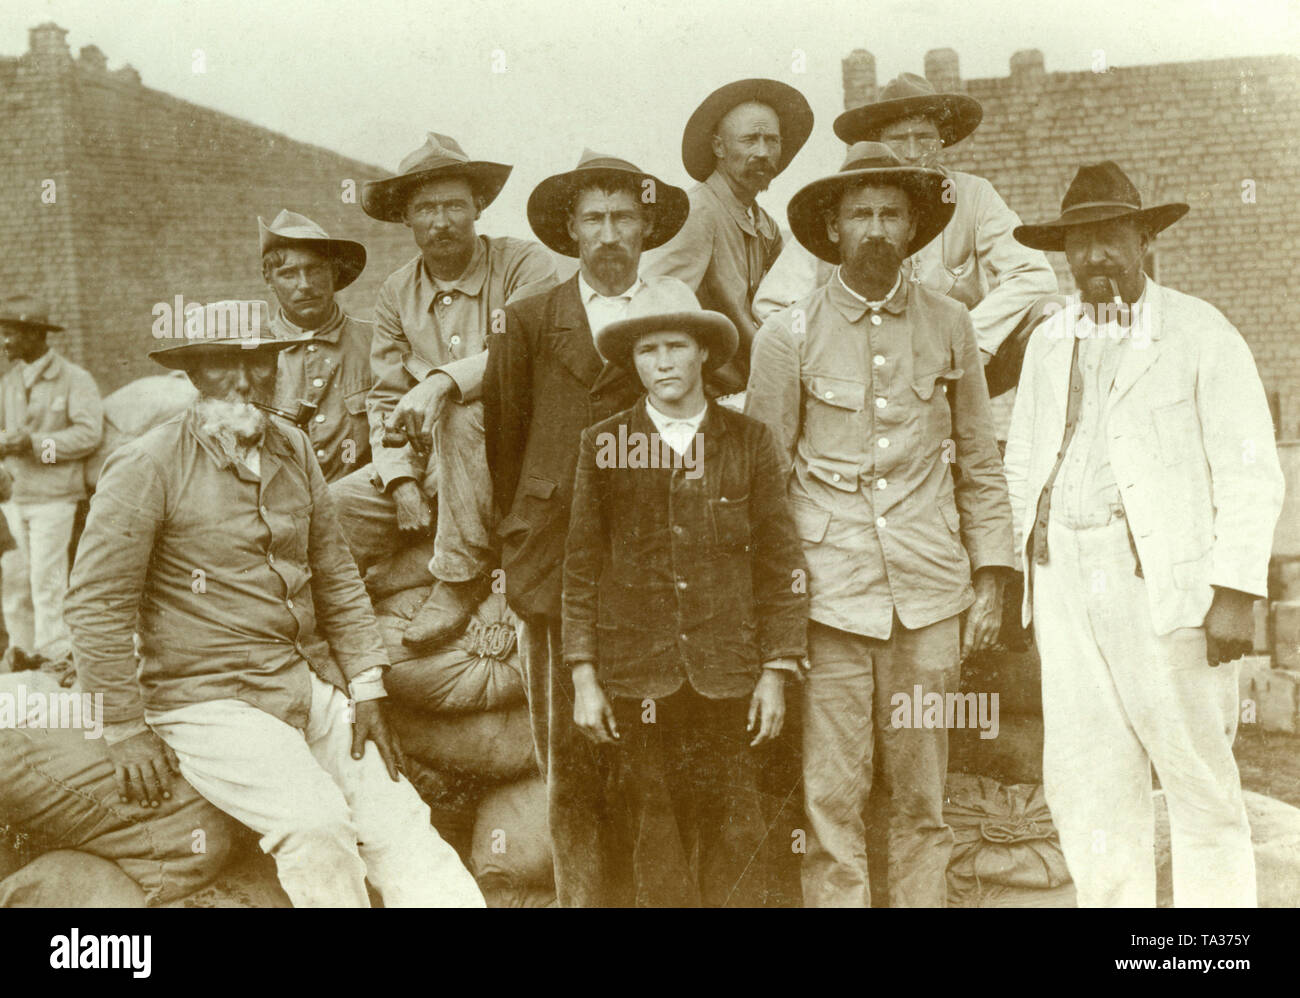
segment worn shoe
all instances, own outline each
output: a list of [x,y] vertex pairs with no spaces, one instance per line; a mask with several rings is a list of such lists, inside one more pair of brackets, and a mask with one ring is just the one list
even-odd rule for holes
[[423,604],[412,618],[402,637],[404,645],[417,650],[431,649],[454,637],[464,630],[473,612],[489,591],[491,581],[485,576],[478,576],[473,579],[462,582],[437,581]]

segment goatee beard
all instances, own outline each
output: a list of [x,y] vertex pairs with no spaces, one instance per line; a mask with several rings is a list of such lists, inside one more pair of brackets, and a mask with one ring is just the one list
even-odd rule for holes
[[904,256],[892,243],[881,239],[871,239],[861,244],[847,262],[852,273],[858,276],[864,284],[891,286],[897,278]]
[[195,408],[202,430],[210,436],[226,457],[233,461],[238,460],[261,442],[268,420],[267,413],[242,400],[204,397],[196,401]]

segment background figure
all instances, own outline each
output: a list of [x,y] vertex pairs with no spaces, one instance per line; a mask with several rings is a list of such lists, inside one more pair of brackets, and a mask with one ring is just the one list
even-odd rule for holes
[[[14,364],[0,381],[0,454],[13,481],[11,498],[1,505],[20,558],[5,562],[4,607],[12,646],[53,659],[63,659],[70,651],[68,631],[63,619],[63,604],[68,582],[69,552],[78,502],[86,497],[84,461],[98,447],[102,436],[102,406],[98,388],[89,373],[48,347],[46,334],[64,328],[49,322],[47,308],[28,295],[17,295],[0,302],[0,323],[6,355]],[[25,623],[28,600],[32,612],[30,637]]]

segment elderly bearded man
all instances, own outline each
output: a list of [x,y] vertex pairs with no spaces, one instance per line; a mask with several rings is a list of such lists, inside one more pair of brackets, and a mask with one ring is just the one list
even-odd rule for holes
[[1143,273],[1143,261],[1154,236],[1188,212],[1183,202],[1143,208],[1138,190],[1114,162],[1080,166],[1055,221],[1018,227],[1015,238],[1036,249],[1064,252],[1080,294],[1034,333],[1028,347],[1006,455],[1006,470],[1027,573],[1022,620],[1033,620],[1042,662],[1045,792],[1081,906],[1156,906],[1152,767],[1165,794],[1170,824],[1174,904],[1181,907],[1254,907],[1256,900],[1255,856],[1232,745],[1239,716],[1237,670],[1231,663],[1253,646],[1253,600],[1267,595],[1267,565],[1284,492],[1269,407],[1248,345],[1218,309],[1199,299],[1158,285]]
[[583,737],[573,722],[574,690],[561,647],[561,592],[566,535],[581,433],[588,426],[634,404],[641,386],[629,372],[602,360],[593,337],[606,325],[625,316],[631,303],[654,288],[671,285],[690,293],[680,281],[637,276],[642,250],[662,245],[680,229],[690,208],[685,192],[616,157],[584,150],[576,168],[541,181],[528,200],[531,228],[552,251],[580,259],[578,274],[550,291],[508,306],[504,332],[489,337],[489,359],[484,394],[487,452],[496,500],[503,515],[499,528],[508,599],[520,620],[519,647],[528,687],[533,735],[547,789],[558,901],[563,906],[586,907],[622,903],[618,877],[606,861],[608,821],[601,808],[609,755]]
[[365,405],[371,385],[370,350],[375,324],[347,315],[335,301],[335,294],[352,284],[364,268],[367,254],[360,242],[331,238],[314,221],[284,209],[269,226],[258,218],[263,277],[276,295],[280,308],[270,323],[275,338],[298,341],[278,354],[277,407],[289,412],[299,399],[317,405],[317,411],[305,427],[327,482],[332,482],[370,461],[369,425]]
[[804,699],[803,773],[811,833],[803,871],[804,903],[811,906],[866,906],[870,902],[864,812],[876,769],[889,787],[888,881],[891,906],[944,906],[952,833],[942,814],[948,735],[943,728],[902,729],[891,724],[895,695],[939,694],[954,686],[960,658],[991,645],[999,629],[1002,576],[1013,564],[1011,516],[973,325],[963,305],[904,278],[901,263],[937,236],[952,215],[939,171],[907,166],[884,144],[862,143],[850,148],[844,169],[799,191],[789,204],[790,229],[809,251],[839,267],[825,286],[765,323],[756,341],[745,410],[771,425],[793,468],[787,485],[810,572],[809,674]]
[[676,277],[694,290],[703,308],[723,313],[737,327],[741,345],[731,363],[711,373],[711,381],[720,391],[737,392],[745,387],[752,341],[757,328],[750,311],[759,284],[781,251],[782,238],[776,222],[755,200],[790,163],[811,134],[814,113],[798,90],[772,79],[748,79],[725,85],[708,96],[690,117],[683,133],[682,158],[688,174],[699,183],[688,192],[691,214],[679,234],[660,252],[647,257],[646,275]]
[[[106,740],[121,792],[153,807],[166,794],[171,772],[180,772],[202,796],[261,835],[262,849],[274,856],[282,887],[298,907],[368,907],[367,878],[390,906],[483,906],[482,895],[457,856],[431,826],[429,809],[399,771],[402,756],[379,711],[386,656],[367,594],[338,529],[332,500],[306,434],[258,409],[274,392],[277,353],[290,344],[259,337],[257,328],[235,319],[239,302],[207,306],[204,329],[215,334],[151,353],[162,366],[186,371],[200,395],[191,408],[116,451],[104,467],[81,540],[66,608],[81,686],[102,697]],[[138,621],[140,662],[132,645]]]
[[[345,537],[361,571],[428,531],[433,517],[429,500],[437,499],[433,555],[428,569],[437,582],[402,636],[411,647],[433,647],[462,630],[487,590],[490,572],[495,566],[492,487],[485,458],[481,395],[488,331],[504,322],[504,305],[555,285],[555,263],[543,247],[529,240],[478,235],[474,224],[503,188],[512,167],[469,158],[452,138],[429,132],[425,145],[403,159],[398,176],[364,185],[363,208],[373,218],[410,227],[421,253],[387,278],[378,296],[371,360],[374,384],[368,400],[373,463],[332,484]],[[391,426],[406,438],[405,445],[384,447],[385,429]]]

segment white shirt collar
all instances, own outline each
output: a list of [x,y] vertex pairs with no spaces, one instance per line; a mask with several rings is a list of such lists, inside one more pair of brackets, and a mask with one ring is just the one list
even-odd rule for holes
[[627,302],[646,286],[639,274],[632,284],[621,294],[610,296],[605,296],[590,286],[583,276],[580,268],[578,274],[578,281],[580,297],[584,305],[590,303],[595,299],[610,303],[619,302]]
[[697,431],[707,412],[707,402],[697,415],[686,417],[671,416],[663,413],[653,406],[647,396],[646,403],[647,414],[659,429],[672,424],[680,424],[689,425],[693,431]]

